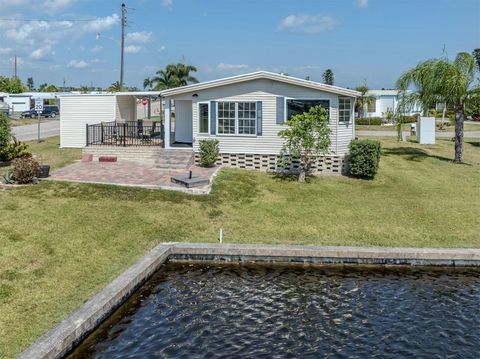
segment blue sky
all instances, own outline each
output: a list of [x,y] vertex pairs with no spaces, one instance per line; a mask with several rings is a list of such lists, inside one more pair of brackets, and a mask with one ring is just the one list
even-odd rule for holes
[[[354,87],[366,80],[370,88],[391,88],[402,72],[424,59],[442,56],[445,52],[451,59],[458,52],[480,47],[480,0],[128,0],[125,85],[142,87],[143,79],[169,63],[183,61],[198,67],[198,80],[206,80],[263,69],[321,81],[321,75],[327,67],[334,71],[336,85]],[[104,87],[119,79],[120,6],[122,1],[110,0],[0,0],[0,75],[13,75],[12,56],[17,53],[20,78],[33,77],[36,85],[46,82],[61,86],[64,78],[67,86],[91,85]],[[50,21],[6,21],[5,19],[44,20]]]

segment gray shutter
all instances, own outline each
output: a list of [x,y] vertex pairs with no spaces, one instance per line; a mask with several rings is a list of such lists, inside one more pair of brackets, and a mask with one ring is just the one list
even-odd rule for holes
[[216,135],[216,101],[211,101],[210,104],[210,134],[212,135]]
[[256,105],[257,123],[257,135],[260,136],[262,135],[262,126],[263,128],[262,121],[263,114],[262,107],[262,103],[261,101],[257,101]]
[[285,106],[285,98],[283,97],[276,97],[276,124],[283,124],[285,120],[284,110]]

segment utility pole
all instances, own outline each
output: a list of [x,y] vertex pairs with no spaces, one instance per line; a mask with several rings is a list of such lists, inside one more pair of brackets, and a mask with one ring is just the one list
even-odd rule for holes
[[127,11],[125,3],[122,3],[122,9],[121,30],[121,54],[120,75],[120,91],[124,90],[123,89],[124,79],[124,49],[125,35],[126,17],[126,13]]
[[17,79],[17,55],[14,55],[14,79]]

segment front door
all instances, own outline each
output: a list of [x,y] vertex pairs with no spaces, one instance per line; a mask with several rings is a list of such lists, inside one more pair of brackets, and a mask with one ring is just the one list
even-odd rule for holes
[[192,143],[193,141],[192,114],[192,101],[186,100],[175,100],[175,142],[180,143]]

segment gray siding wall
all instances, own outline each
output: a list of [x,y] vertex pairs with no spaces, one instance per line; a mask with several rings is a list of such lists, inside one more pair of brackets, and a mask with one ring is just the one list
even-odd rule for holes
[[61,98],[60,107],[61,118],[60,123],[60,147],[66,147],[83,148],[86,144],[86,124],[94,124],[102,122],[115,121],[115,96],[111,95],[102,96],[94,95],[90,96],[86,95],[80,95],[78,96],[66,96]]
[[[233,85],[229,85],[170,97],[174,99],[192,100],[193,126],[193,134],[194,140],[193,145],[194,151],[198,151],[199,140],[210,138],[217,138],[220,143],[220,152],[225,153],[271,154],[278,154],[284,141],[277,135],[285,126],[276,123],[276,100],[278,95],[286,98],[321,99],[330,100],[330,127],[332,131],[330,153],[343,154],[348,153],[348,146],[354,135],[353,128],[353,117],[349,124],[338,123],[338,95],[299,86],[287,84],[269,80],[256,80]],[[262,101],[263,111],[263,136],[245,136],[207,135],[198,133],[198,103],[210,101]]]

